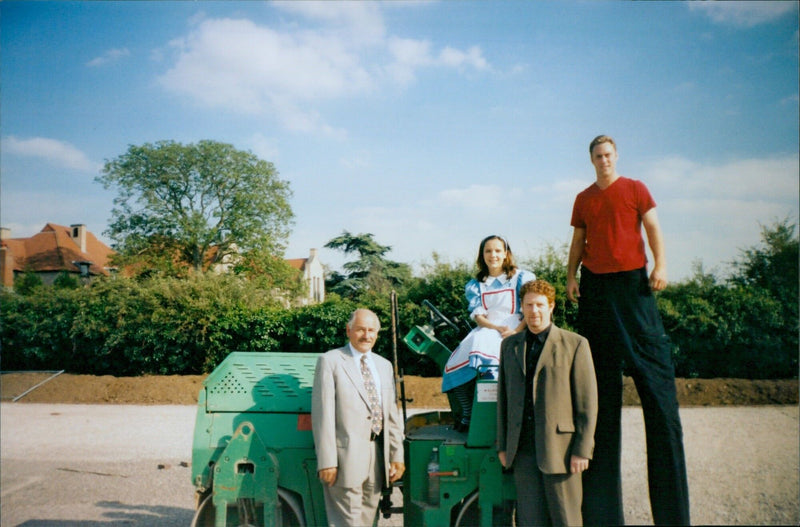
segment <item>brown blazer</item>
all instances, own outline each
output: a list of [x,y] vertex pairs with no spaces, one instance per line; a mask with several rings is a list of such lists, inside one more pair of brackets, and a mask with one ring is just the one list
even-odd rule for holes
[[[571,454],[592,459],[598,403],[596,378],[588,341],[584,337],[553,325],[537,362],[533,386],[536,452],[538,467],[545,474],[569,474]],[[523,419],[525,379],[526,331],[521,331],[502,340],[497,402],[497,450],[506,452],[506,465],[511,466],[517,452]]]

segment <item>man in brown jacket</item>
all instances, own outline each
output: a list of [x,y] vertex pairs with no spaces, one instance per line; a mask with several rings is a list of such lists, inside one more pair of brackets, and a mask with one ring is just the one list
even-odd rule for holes
[[555,304],[555,288],[544,280],[537,280],[524,284],[520,291],[521,305],[527,329],[502,340],[501,351],[497,411],[497,447],[502,465],[513,470],[517,493],[517,526],[544,525],[581,525],[582,486],[581,473],[588,468],[594,446],[594,436],[597,414],[597,385],[588,341],[579,335],[559,328],[552,324],[552,314]]

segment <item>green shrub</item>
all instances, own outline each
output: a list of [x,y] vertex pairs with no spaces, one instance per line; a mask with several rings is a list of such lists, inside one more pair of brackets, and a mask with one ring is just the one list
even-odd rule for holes
[[3,291],[0,295],[0,340],[2,344],[2,369],[6,371],[21,370],[52,370],[65,369],[79,372],[79,368],[73,368],[77,354],[70,337],[72,324],[76,313],[75,299],[79,291],[42,287],[38,287],[24,295]]
[[786,325],[781,304],[764,290],[717,284],[713,277],[701,276],[692,280],[669,287],[658,295],[659,308],[667,332],[673,341],[676,376],[706,378],[725,377],[759,379],[794,377],[797,371],[797,346],[784,338]]
[[[382,330],[374,351],[393,361],[390,296],[382,288],[366,288],[350,300],[331,293],[323,304],[292,308],[284,308],[285,294],[277,294],[274,279],[249,279],[245,276],[202,274],[181,278],[158,277],[131,279],[116,277],[95,280],[85,287],[72,288],[66,279],[59,281],[60,287],[45,287],[34,273],[25,273],[17,282],[17,292],[0,291],[0,336],[3,370],[63,369],[72,373],[127,375],[152,374],[193,374],[210,371],[232,351],[322,352],[346,344],[345,324],[355,307],[367,307],[379,314]],[[722,282],[699,271],[691,280],[669,286],[658,295],[658,304],[666,330],[673,342],[676,374],[680,377],[796,378],[798,366],[797,269],[786,272],[793,280],[771,280],[784,266],[797,263],[797,243],[793,225],[780,224],[773,230],[765,229],[766,248],[745,251],[745,261],[737,264],[738,274]],[[430,315],[421,303],[427,299],[451,319],[470,322],[463,289],[474,273],[471,264],[442,262],[435,253],[432,264],[425,264],[420,275],[398,284],[397,363],[405,374],[440,375],[432,361],[409,350],[402,339],[413,326],[427,324]],[[520,264],[557,286],[556,324],[571,328],[578,307],[565,299],[565,250],[548,249],[538,258]],[[453,350],[467,330],[439,329],[436,336]]]

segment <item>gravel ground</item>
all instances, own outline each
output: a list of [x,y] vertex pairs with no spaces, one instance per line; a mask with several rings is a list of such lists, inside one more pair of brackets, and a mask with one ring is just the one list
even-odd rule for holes
[[[0,526],[69,527],[101,525],[188,526],[193,515],[194,499],[189,466],[194,424],[195,406],[80,405],[3,403],[0,408]],[[681,409],[685,438],[693,524],[781,525],[800,524],[798,410],[797,406],[766,406],[758,407],[694,407]],[[623,485],[626,519],[629,524],[651,524],[646,479],[643,421],[640,408],[623,408]],[[395,516],[381,525],[401,525],[401,517]]]

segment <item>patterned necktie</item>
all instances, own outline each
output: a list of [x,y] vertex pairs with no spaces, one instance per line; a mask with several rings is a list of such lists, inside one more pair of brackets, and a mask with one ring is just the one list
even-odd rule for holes
[[366,361],[366,355],[363,354],[360,361],[361,367],[361,371],[365,387],[367,392],[372,421],[371,428],[374,435],[380,435],[382,428],[382,411],[375,384],[370,370]]

